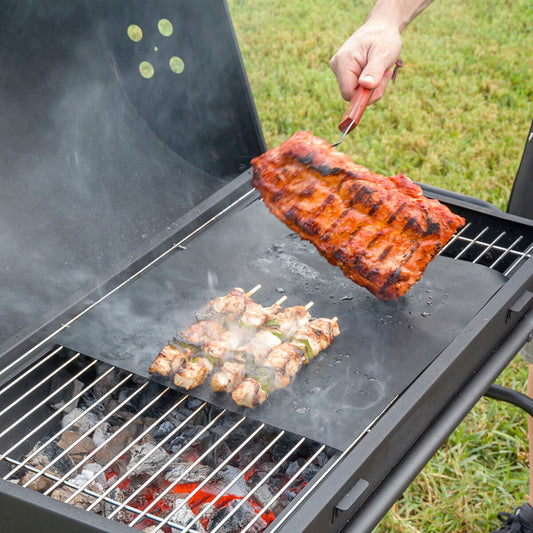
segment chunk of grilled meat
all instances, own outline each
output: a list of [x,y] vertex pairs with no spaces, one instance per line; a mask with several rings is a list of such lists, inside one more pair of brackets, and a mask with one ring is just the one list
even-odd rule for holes
[[207,358],[203,357],[196,357],[187,362],[184,368],[179,369],[174,375],[173,381],[175,385],[183,388],[189,390],[202,384],[206,379],[209,373],[214,368],[214,364]]
[[310,320],[311,316],[306,307],[302,306],[295,306],[291,307],[288,307],[279,312],[270,322],[270,327],[281,334],[283,338],[289,338],[293,336],[296,330]]
[[250,330],[243,328],[234,328],[231,330],[225,331],[218,340],[210,341],[206,343],[204,348],[200,354],[187,362],[184,367],[177,370],[174,377],[174,383],[188,390],[202,384],[207,378],[209,373],[217,366],[222,364],[224,357],[237,348],[245,338],[251,334]]
[[205,354],[216,360],[221,360],[230,352],[232,352],[240,346],[242,342],[250,338],[253,332],[246,328],[233,328],[226,331],[217,339],[212,341],[208,341],[205,345],[203,352]]
[[287,141],[252,160],[254,170],[253,185],[259,189],[269,210],[303,238],[312,242],[329,262],[340,267],[345,275],[383,300],[392,300],[404,295],[421,276],[429,263],[442,247],[466,221],[436,200],[425,198],[420,187],[403,175],[387,177],[376,174],[364,167],[354,163],[345,155],[335,150],[325,141],[306,132],[298,132]]
[[306,352],[301,346],[291,342],[285,342],[274,348],[263,362],[262,366],[274,369],[274,378],[271,389],[275,390],[287,387],[302,365],[307,363]]
[[288,386],[298,372],[302,365],[306,364],[321,351],[329,346],[333,340],[340,332],[336,319],[320,318],[308,323],[297,330],[292,341],[282,343],[272,349],[261,365],[250,372],[247,378],[234,388],[232,397],[238,405],[254,408],[263,403],[271,392]]
[[266,308],[259,304],[250,300],[245,303],[245,308],[239,321],[239,325],[242,327],[251,328],[258,328],[262,326],[280,311],[282,305],[276,303]]
[[267,392],[262,387],[260,382],[252,378],[246,378],[232,393],[233,400],[240,406],[255,408],[264,403],[268,396]]
[[237,348],[236,354],[240,354],[245,362],[246,360],[257,363],[261,363],[266,357],[271,350],[282,342],[282,334],[277,330],[261,330],[251,339],[245,344]]
[[321,351],[327,348],[332,342],[335,336],[340,335],[340,330],[336,319],[319,318],[300,327],[293,337],[292,342],[300,345],[304,345],[308,359],[314,358]]
[[204,312],[197,315],[198,320],[212,319],[222,315],[229,321],[235,321],[239,319],[245,310],[247,302],[251,301],[250,297],[245,293],[243,289],[236,287],[226,295],[218,297],[210,302],[208,304]]
[[234,360],[227,361],[222,364],[222,368],[214,374],[211,380],[211,387],[214,392],[232,392],[237,385],[242,382],[245,377],[247,364],[246,361],[236,359]]
[[229,364],[224,363],[219,371],[214,374],[211,381],[212,389],[217,392],[225,391],[230,392],[243,381],[247,367],[261,364],[264,360],[275,347],[281,344],[282,340],[289,338],[303,325],[311,318],[307,306],[295,306],[284,309],[273,316],[268,323],[267,328],[259,331],[245,344],[235,349],[234,358]]
[[203,346],[206,342],[214,340],[220,337],[223,332],[223,329],[219,322],[215,320],[202,320],[189,326],[177,335],[176,341],[183,345],[187,345],[199,347]]
[[195,352],[205,345],[206,341],[217,339],[223,333],[223,329],[217,321],[204,320],[191,325],[181,332],[161,350],[152,364],[149,369],[149,373],[156,373],[165,376],[172,372],[177,372],[187,365],[191,358],[195,356]]
[[175,372],[185,365],[194,354],[192,350],[188,349],[188,350],[177,347],[174,344],[170,343],[163,347],[163,348],[149,368],[149,373],[157,373],[166,377],[171,372]]

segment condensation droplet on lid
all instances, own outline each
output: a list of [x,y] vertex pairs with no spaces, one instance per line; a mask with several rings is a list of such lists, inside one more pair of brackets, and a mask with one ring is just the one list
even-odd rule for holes
[[174,56],[170,58],[169,64],[170,68],[174,73],[179,74],[183,72],[185,67],[183,61],[180,57]]
[[139,71],[142,76],[147,79],[149,79],[153,77],[154,73],[154,68],[152,64],[150,62],[146,61],[142,61],[139,66]]
[[127,34],[130,39],[135,42],[138,42],[142,40],[143,34],[142,30],[138,25],[134,24],[128,26],[127,30]]
[[427,312],[422,312],[421,315],[423,317],[430,317],[431,315],[431,313]]
[[309,411],[309,407],[301,407],[296,409],[296,412],[300,414],[303,414]]
[[167,37],[173,34],[173,26],[171,22],[167,19],[160,19],[158,23],[158,29],[161,34],[162,35]]

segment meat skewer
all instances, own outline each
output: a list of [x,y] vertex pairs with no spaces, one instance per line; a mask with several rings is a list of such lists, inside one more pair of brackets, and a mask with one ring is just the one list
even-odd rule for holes
[[246,294],[242,288],[235,288],[226,295],[217,298],[208,303],[203,313],[197,314],[197,320],[210,320],[218,318],[232,322],[238,320],[240,316],[244,313],[247,303],[251,301],[251,296],[262,287],[258,284]]
[[237,327],[233,327],[222,333],[218,339],[206,342],[201,354],[188,361],[184,367],[175,370],[174,377],[174,384],[188,390],[198,386],[206,380],[209,373],[226,358],[228,354],[232,352],[253,335],[257,328],[265,324],[280,311],[281,304],[286,300],[286,295],[271,306],[266,308],[254,302],[247,302],[245,309]]
[[204,346],[206,342],[213,341],[221,336],[224,330],[219,320],[226,311],[233,318],[240,308],[244,312],[247,301],[251,302],[250,297],[261,288],[260,283],[246,293],[240,288],[235,288],[227,294],[217,298],[209,303],[206,308],[206,315],[212,319],[204,319],[192,324],[182,331],[169,343],[160,352],[149,369],[149,373],[157,373],[163,376],[176,372],[190,361],[197,351]]
[[292,341],[282,343],[274,348],[260,366],[253,370],[232,392],[232,398],[238,405],[253,408],[258,406],[265,402],[271,392],[285,387],[292,381],[302,365],[306,364],[322,350],[328,347],[334,339],[340,332],[337,322],[337,316],[332,319],[319,318],[304,325],[296,332]]
[[244,345],[236,349],[233,358],[223,363],[221,369],[212,377],[211,386],[215,392],[231,392],[245,377],[247,367],[258,365],[266,358],[273,348],[281,344],[283,340],[290,338],[294,332],[311,318],[308,311],[314,303],[310,302],[305,306],[296,306],[284,309],[274,317],[268,328],[260,331],[249,341]]

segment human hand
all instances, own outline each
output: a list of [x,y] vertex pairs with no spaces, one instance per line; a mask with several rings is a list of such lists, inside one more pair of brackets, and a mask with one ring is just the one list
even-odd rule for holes
[[349,101],[358,85],[374,90],[369,103],[374,103],[382,97],[392,75],[391,69],[398,59],[400,55],[402,44],[400,33],[398,26],[388,24],[382,21],[378,22],[368,21],[348,38],[331,60],[330,65],[336,76],[342,97]]

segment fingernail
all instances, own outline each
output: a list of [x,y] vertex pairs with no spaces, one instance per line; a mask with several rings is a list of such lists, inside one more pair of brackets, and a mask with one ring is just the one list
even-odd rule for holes
[[370,75],[366,75],[362,78],[362,82],[363,81],[371,83],[374,83],[375,81],[374,77]]

